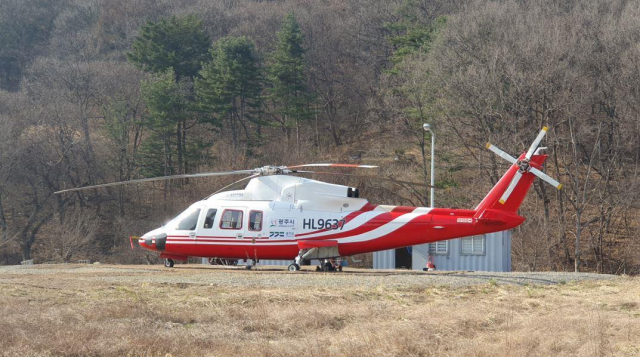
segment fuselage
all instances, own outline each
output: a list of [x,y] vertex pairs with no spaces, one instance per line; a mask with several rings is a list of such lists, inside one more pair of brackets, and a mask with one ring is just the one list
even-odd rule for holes
[[[180,215],[160,228],[145,234],[139,242],[142,247],[161,252],[163,257],[181,259],[191,256],[242,259],[294,259],[302,248],[334,247],[335,255],[344,256],[414,245],[508,229],[521,223],[521,219],[484,219],[474,210],[375,205],[362,198],[348,197],[347,192],[355,192],[351,188],[294,177],[283,176],[277,179],[258,178],[259,182],[249,185],[244,191],[232,191],[195,203]],[[264,197],[269,186],[277,193],[272,200],[255,200]],[[251,194],[261,189],[260,193]]]

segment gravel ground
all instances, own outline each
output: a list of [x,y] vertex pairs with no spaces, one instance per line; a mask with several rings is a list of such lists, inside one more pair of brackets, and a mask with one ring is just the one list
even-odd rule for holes
[[562,284],[575,281],[616,279],[616,276],[590,273],[542,272],[529,273],[525,272],[498,273],[494,272],[426,272],[349,269],[342,273],[315,273],[312,267],[303,267],[302,271],[294,273],[285,271],[285,267],[261,267],[256,271],[247,271],[242,267],[219,267],[195,265],[178,265],[172,269],[156,266],[84,265],[71,264],[61,265],[8,266],[0,267],[0,284],[22,283],[47,281],[49,286],[57,281],[77,284],[101,282],[105,284],[193,284],[226,287],[277,288],[302,288],[310,286],[317,288],[370,288],[374,287],[415,288],[427,286],[438,286],[459,287],[483,284],[512,285],[541,285]]

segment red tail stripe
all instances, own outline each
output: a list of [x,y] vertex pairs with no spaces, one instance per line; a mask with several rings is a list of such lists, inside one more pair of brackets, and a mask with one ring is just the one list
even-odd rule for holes
[[374,210],[379,205],[369,204],[371,203],[366,203],[363,207],[359,208],[361,209],[356,212],[368,212]]

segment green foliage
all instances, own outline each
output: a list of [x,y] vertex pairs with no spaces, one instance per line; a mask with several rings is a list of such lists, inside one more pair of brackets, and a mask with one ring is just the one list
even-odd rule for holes
[[288,13],[282,23],[281,28],[277,35],[277,43],[276,50],[271,54],[271,58],[268,76],[270,85],[269,92],[269,97],[275,104],[277,113],[283,117],[285,126],[290,126],[296,120],[305,120],[311,118],[313,113],[309,106],[313,98],[308,89],[305,77],[304,49],[303,44],[304,39],[299,26],[292,13]]
[[163,19],[157,22],[147,22],[142,28],[140,33],[133,43],[131,52],[127,53],[127,58],[139,68],[147,72],[162,73],[172,68],[178,79],[184,77],[195,77],[201,67],[201,63],[209,59],[210,37],[204,32],[202,21],[195,15],[182,16],[184,17],[173,16],[167,19]]
[[257,112],[260,106],[261,78],[258,59],[253,42],[247,38],[243,37],[228,37],[220,39],[211,51],[212,60],[204,65],[200,73],[201,78],[194,81],[200,105],[221,117],[229,116],[241,119],[255,120]]
[[149,127],[156,132],[165,133],[171,133],[175,124],[188,116],[189,112],[190,104],[188,100],[188,94],[183,82],[176,81],[175,74],[171,68],[165,72],[154,76],[153,78],[142,83],[141,92],[143,98],[147,105],[149,115],[145,123]]
[[199,138],[193,138],[188,144],[185,151],[185,158],[189,161],[196,172],[201,171],[198,166],[209,161],[214,158],[212,154],[211,156],[210,150],[214,144],[208,141],[204,141]]
[[142,177],[155,177],[174,174],[173,167],[167,165],[167,159],[171,153],[165,153],[165,137],[160,133],[152,132],[140,146],[139,165],[139,170]]
[[136,115],[135,110],[126,101],[115,101],[112,103],[105,104],[102,108],[104,120],[102,127],[104,137],[112,143],[108,146],[112,152],[107,162],[111,164],[113,170],[117,172],[119,181],[130,178],[136,160],[136,156],[142,127],[142,123]]
[[[393,66],[388,72],[389,87],[387,94],[394,108],[402,118],[407,130],[413,135],[422,155],[420,166],[420,172],[424,180],[428,180],[429,172],[427,156],[430,133],[424,133],[421,129],[422,124],[428,122],[433,124],[437,115],[434,110],[435,92],[430,74],[428,61],[431,48],[446,23],[446,19],[441,16],[432,21],[423,10],[419,1],[415,0],[405,0],[396,13],[399,19],[395,22],[384,25],[392,34],[388,39],[395,49],[390,59]],[[437,186],[442,188],[454,186],[454,181],[438,181]],[[426,190],[423,195],[425,204],[428,196]]]
[[191,104],[188,98],[189,93],[183,81],[176,81],[175,75],[172,68],[142,83],[141,90],[142,99],[146,102],[148,115],[144,121],[145,125],[154,132],[142,145],[142,160],[143,174],[158,174],[162,166],[162,174],[172,174],[176,172],[173,166],[172,154],[178,143],[175,140],[175,132],[176,124],[179,131],[181,122],[190,115]]
[[420,3],[416,0],[406,0],[404,4],[398,9],[397,14],[399,17],[399,21],[385,24],[385,27],[393,33],[389,38],[390,43],[395,46],[395,51],[391,58],[392,63],[397,64],[410,55],[420,52],[426,53],[430,51],[431,46],[437,37],[440,31],[446,24],[446,17],[441,16],[430,22],[429,23],[419,11]]
[[406,0],[404,4],[398,9],[397,14],[400,19],[396,22],[384,25],[395,34],[388,39],[396,49],[390,60],[394,65],[389,73],[395,76],[396,81],[390,92],[399,99],[400,109],[405,117],[409,119],[409,123],[423,123],[429,121],[427,117],[433,117],[432,108],[433,97],[429,72],[427,64],[428,53],[446,24],[446,18],[439,17],[432,21],[425,18],[425,14],[421,13],[419,1],[415,0]]
[[103,116],[106,119],[101,128],[105,131],[106,137],[110,139],[118,147],[126,146],[129,142],[129,132],[131,128],[135,123],[130,112],[130,108],[124,102],[115,102],[102,108]]

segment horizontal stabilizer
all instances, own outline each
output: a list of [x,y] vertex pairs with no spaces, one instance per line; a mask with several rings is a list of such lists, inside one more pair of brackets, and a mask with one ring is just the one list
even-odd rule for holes
[[522,223],[525,219],[525,218],[514,213],[509,212],[501,210],[493,209],[486,209],[477,218],[479,223],[492,224],[510,224],[518,225]]

